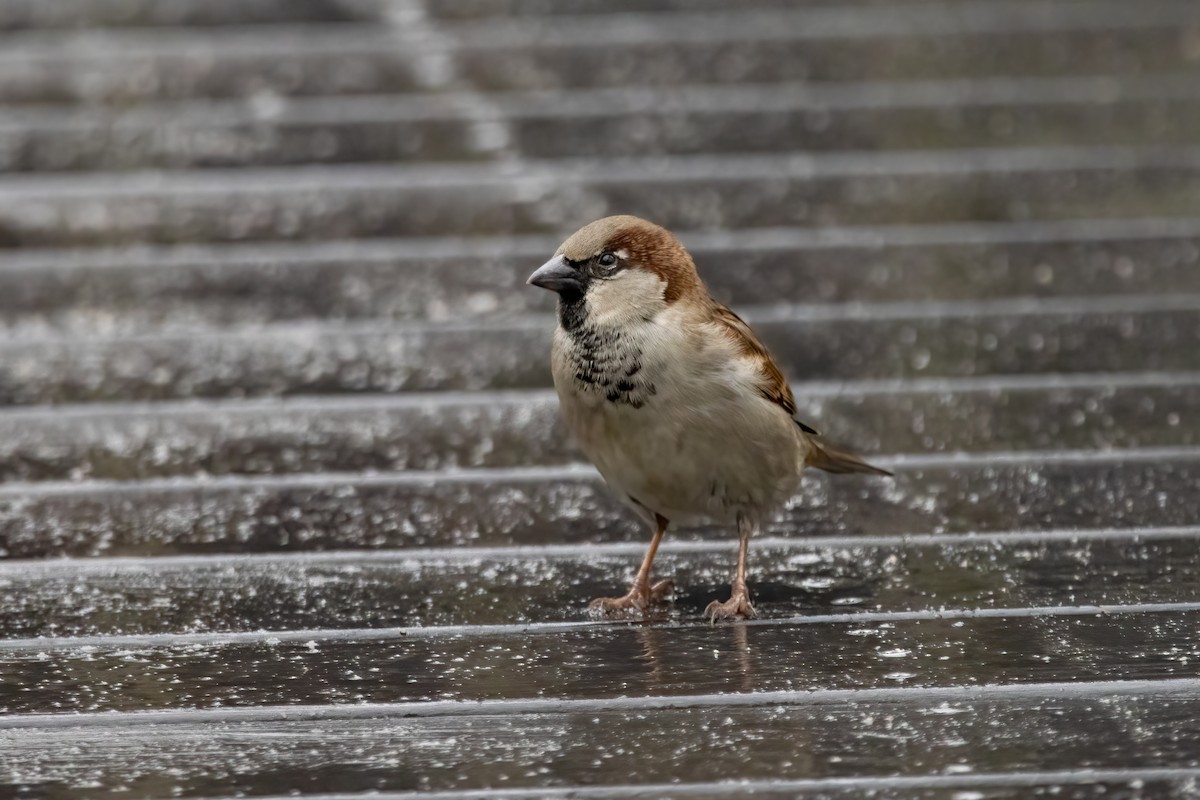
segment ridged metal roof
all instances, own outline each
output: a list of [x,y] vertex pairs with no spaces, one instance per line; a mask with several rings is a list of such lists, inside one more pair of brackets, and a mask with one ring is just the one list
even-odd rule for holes
[[[825,797],[867,793],[880,798],[1188,797],[1199,781],[1200,643],[1200,8],[1194,0],[749,0],[0,0],[0,734],[0,795],[19,797],[564,797]],[[565,233],[603,213],[640,213],[679,232],[713,291],[752,322],[792,379],[803,418],[897,473],[894,481],[817,476],[751,548],[752,589],[760,620],[709,627],[699,613],[727,588],[735,537],[715,527],[672,531],[657,565],[681,587],[670,610],[649,624],[593,623],[585,602],[625,584],[646,535],[606,492],[559,425],[547,361],[553,300],[523,282]]]

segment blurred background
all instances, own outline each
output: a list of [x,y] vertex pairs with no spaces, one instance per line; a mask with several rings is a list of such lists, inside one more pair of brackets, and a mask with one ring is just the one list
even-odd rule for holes
[[[1012,786],[1097,784],[1176,791],[1197,769],[1179,734],[1195,726],[1195,614],[1200,588],[1200,10],[1193,0],[0,0],[0,555],[0,777],[20,796],[187,796],[612,784],[615,797],[636,785],[735,778],[816,790],[833,777],[908,774],[932,792],[971,771],[995,774],[986,796],[1028,796]],[[709,628],[693,624],[732,570],[732,532],[703,528],[672,533],[659,563],[682,587],[665,619],[646,627],[585,626],[584,603],[626,584],[646,534],[606,493],[560,428],[547,364],[554,298],[523,283],[575,227],[614,212],[642,215],[679,233],[713,292],[753,323],[794,383],[801,418],[898,473],[895,482],[815,477],[752,551],[753,592],[764,625]],[[1034,699],[978,700],[929,718],[943,688],[1024,682],[1074,685],[1051,716]],[[824,710],[724,706],[731,692],[868,691]],[[614,697],[705,697],[686,709],[629,717]],[[473,722],[454,703],[533,699],[550,704]],[[930,693],[881,715],[869,692],[922,688]],[[1162,680],[1176,699],[1095,682]],[[410,704],[444,701],[413,721]],[[380,702],[378,717],[345,709]],[[1100,712],[1088,698],[1124,698]]]

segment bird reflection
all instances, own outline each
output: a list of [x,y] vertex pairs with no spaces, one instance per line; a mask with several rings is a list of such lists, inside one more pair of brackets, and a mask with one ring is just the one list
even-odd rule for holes
[[679,691],[699,693],[732,689],[735,684],[737,692],[754,692],[756,684],[748,640],[749,626],[742,623],[711,627],[705,625],[705,630],[724,641],[711,665],[695,659],[695,651],[675,654],[675,658],[668,657],[663,648],[664,629],[659,625],[643,625],[635,629],[641,649],[638,659],[647,664],[648,668],[646,675],[647,689],[652,692],[663,692],[671,684]]
[[648,680],[648,686],[650,690],[661,690],[665,682],[664,678],[665,662],[661,646],[661,629],[654,625],[646,625],[637,627],[637,636],[642,649],[641,659],[649,665]]
[[737,664],[740,677],[740,691],[745,692],[750,692],[754,690],[755,686],[748,643],[748,634],[749,626],[744,623],[739,623],[728,626],[732,634],[733,654]]

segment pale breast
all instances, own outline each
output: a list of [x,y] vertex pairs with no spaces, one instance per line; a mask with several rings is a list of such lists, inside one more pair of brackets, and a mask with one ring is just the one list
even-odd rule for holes
[[802,459],[794,424],[781,408],[763,399],[750,384],[749,376],[738,375],[738,361],[709,337],[698,337],[687,325],[664,314],[658,319],[619,332],[590,328],[572,333],[556,332],[553,361],[555,383],[567,425],[608,483],[626,500],[677,521],[696,518],[732,520],[738,511],[759,516],[785,501],[796,489]]

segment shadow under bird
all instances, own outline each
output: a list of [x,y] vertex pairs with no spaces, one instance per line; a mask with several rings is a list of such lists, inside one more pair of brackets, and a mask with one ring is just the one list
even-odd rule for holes
[[747,552],[752,533],[796,492],[806,466],[834,473],[892,474],[820,442],[814,429],[796,419],[793,393],[770,354],[743,320],[710,296],[685,248],[668,230],[634,216],[611,216],[591,223],[573,234],[527,282],[558,294],[558,323],[552,347],[552,375],[566,424],[610,487],[642,517],[654,533],[649,548],[627,595],[592,601],[594,613],[643,611],[663,599],[673,584],[668,580],[651,583],[650,574],[657,549],[668,524],[704,520],[738,526],[739,552],[730,600],[712,602],[704,612],[709,620],[754,616],[746,584]]

